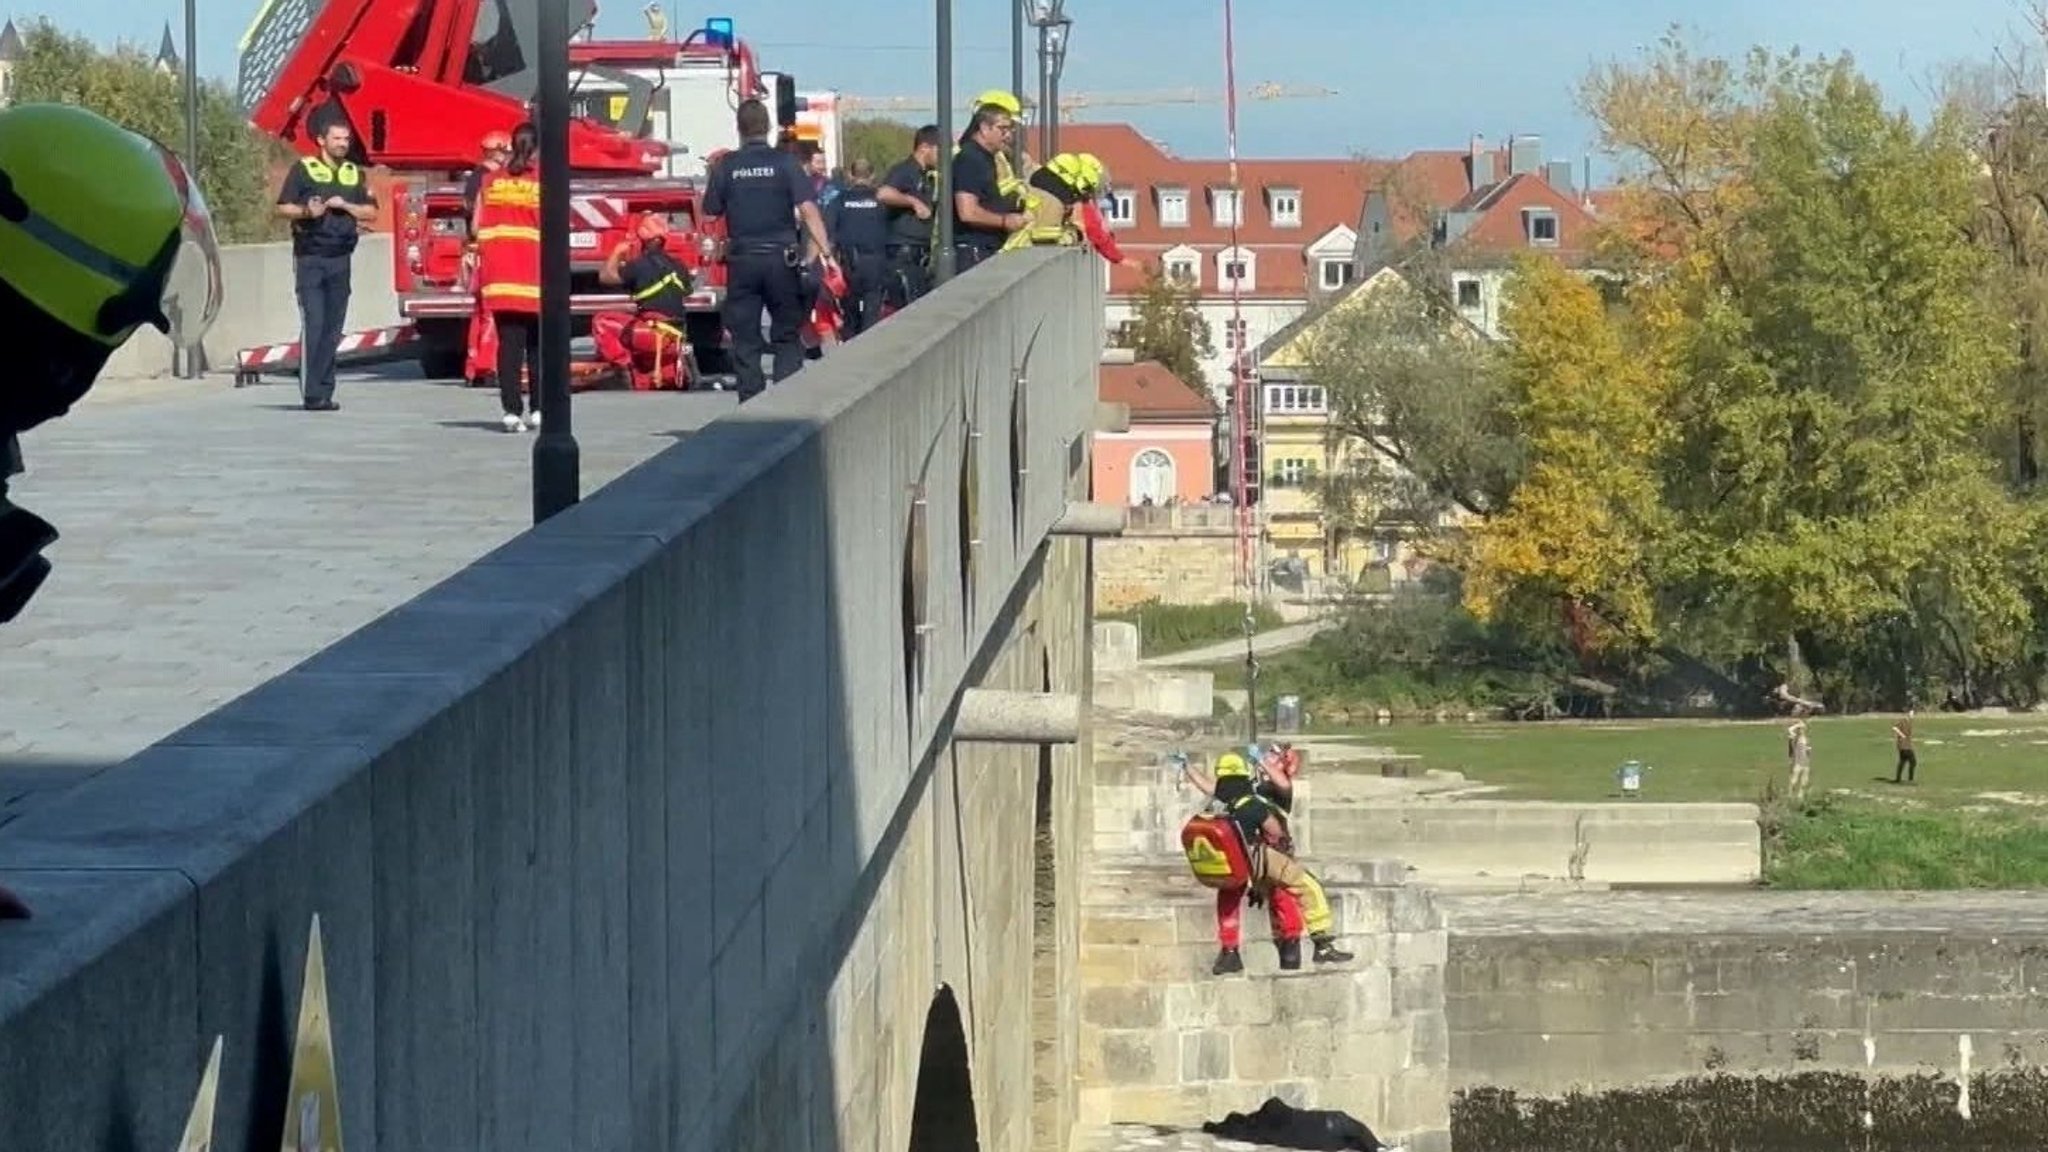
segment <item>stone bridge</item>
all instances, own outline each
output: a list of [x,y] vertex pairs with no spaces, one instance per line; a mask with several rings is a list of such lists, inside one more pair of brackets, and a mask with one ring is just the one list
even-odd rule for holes
[[1038,251],[979,269],[737,413],[706,397],[591,395],[577,407],[590,492],[576,509],[522,532],[528,440],[486,434],[490,397],[417,383],[345,383],[342,414],[303,415],[282,391],[169,383],[170,400],[113,389],[31,438],[19,499],[66,530],[46,593],[0,640],[0,881],[29,900],[35,919],[0,924],[0,1150],[173,1147],[214,1036],[226,1038],[215,1147],[277,1148],[285,1118],[285,1074],[311,917],[320,916],[345,1129],[350,1150],[717,1150],[1062,1149],[1076,1121],[1081,787],[1086,777],[1089,545],[1064,518],[1086,492],[1101,326],[1100,273],[1087,256]]

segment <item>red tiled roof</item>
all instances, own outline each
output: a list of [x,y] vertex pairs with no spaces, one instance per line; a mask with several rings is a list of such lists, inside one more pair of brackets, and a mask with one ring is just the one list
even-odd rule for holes
[[[1537,173],[1512,175],[1492,186],[1467,195],[1451,211],[1478,215],[1455,240],[1470,249],[1486,253],[1503,253],[1533,249],[1553,253],[1571,262],[1591,256],[1600,222],[1583,206],[1579,196],[1555,187]],[[1527,223],[1529,212],[1547,210],[1557,218],[1556,243],[1538,246],[1531,243]]]
[[1154,423],[1204,421],[1215,418],[1215,404],[1154,360],[1134,364],[1110,364],[1099,367],[1099,397],[1102,402],[1128,405],[1133,423]]
[[[1342,159],[1259,159],[1239,161],[1239,182],[1245,195],[1237,242],[1252,251],[1257,263],[1247,300],[1305,298],[1311,290],[1307,248],[1339,226],[1356,229],[1369,185],[1390,165],[1383,162]],[[1114,189],[1134,191],[1135,222],[1113,229],[1118,241],[1131,254],[1151,261],[1170,248],[1193,246],[1211,261],[1203,278],[1206,288],[1215,288],[1213,257],[1230,245],[1230,228],[1214,223],[1209,190],[1230,185],[1228,161],[1179,159],[1127,123],[1080,123],[1061,126],[1061,150],[1092,153],[1107,166]],[[1157,189],[1185,188],[1189,199],[1188,223],[1182,227],[1161,224]],[[1287,227],[1273,222],[1271,195],[1285,189],[1299,196],[1300,225]],[[1129,269],[1112,270],[1111,295],[1136,292],[1144,277]]]

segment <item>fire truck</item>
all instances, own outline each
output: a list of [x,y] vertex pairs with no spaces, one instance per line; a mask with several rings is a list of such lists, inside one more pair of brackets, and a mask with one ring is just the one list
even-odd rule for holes
[[[469,225],[462,201],[462,180],[477,163],[481,137],[527,120],[537,89],[532,59],[542,3],[567,3],[571,28],[591,28],[597,11],[591,0],[268,0],[242,41],[238,93],[252,124],[304,156],[316,152],[318,131],[338,119],[352,127],[356,163],[392,171],[393,276],[402,322],[398,327],[351,334],[343,342],[342,363],[417,358],[430,378],[462,378],[474,298],[463,272]],[[733,144],[732,110],[741,99],[771,97],[751,48],[734,36],[730,19],[713,19],[683,38],[617,42],[578,37],[571,44],[572,121],[569,127],[574,332],[584,337],[592,313],[631,307],[627,297],[598,283],[597,272],[642,212],[668,218],[673,251],[696,275],[687,329],[699,380],[729,375],[728,341],[718,316],[726,277],[718,254],[723,225],[700,214],[705,158]],[[263,374],[297,371],[296,344],[241,350],[237,365],[238,385]]]

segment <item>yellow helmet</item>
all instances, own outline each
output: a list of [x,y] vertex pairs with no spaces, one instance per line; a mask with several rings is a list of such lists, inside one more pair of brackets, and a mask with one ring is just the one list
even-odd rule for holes
[[1077,158],[1082,169],[1089,190],[1100,190],[1107,182],[1107,171],[1103,163],[1094,154],[1082,153]]
[[1228,752],[1219,756],[1215,764],[1214,775],[1219,778],[1230,776],[1249,776],[1250,772],[1246,762],[1242,756],[1235,752]]
[[78,106],[31,102],[0,111],[0,278],[26,301],[68,329],[109,350],[120,346],[143,323],[155,326],[183,346],[194,347],[219,312],[221,293],[220,259],[210,214],[197,184],[179,158],[163,146]]
[[970,111],[985,106],[992,106],[1014,117],[1022,114],[1022,103],[1016,95],[1004,90],[993,89],[982,92],[974,98],[970,105]]
[[1050,158],[1045,166],[1050,172],[1072,187],[1078,192],[1085,192],[1085,171],[1078,157],[1069,153],[1063,153]]

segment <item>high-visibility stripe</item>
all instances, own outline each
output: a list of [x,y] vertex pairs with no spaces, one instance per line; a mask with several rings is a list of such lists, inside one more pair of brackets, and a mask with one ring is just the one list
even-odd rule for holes
[[538,243],[541,238],[540,229],[518,225],[496,225],[479,229],[475,237],[479,243],[496,239],[523,240]]
[[671,286],[687,296],[689,290],[675,273],[669,273],[646,288],[632,295],[633,300],[640,301],[648,299]]
[[484,287],[480,294],[487,299],[500,296],[526,300],[539,300],[541,293],[540,286],[534,285],[503,283],[493,283]]

